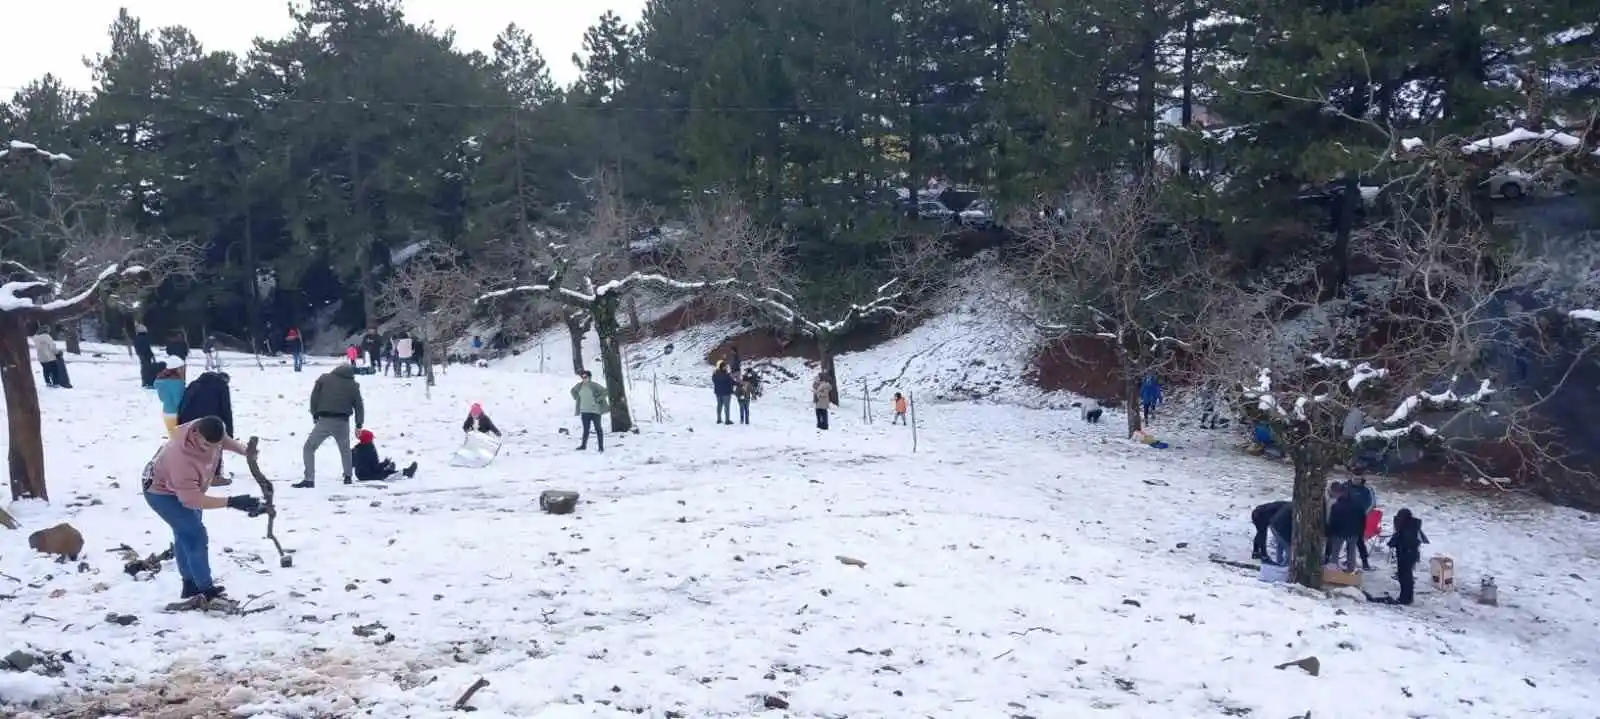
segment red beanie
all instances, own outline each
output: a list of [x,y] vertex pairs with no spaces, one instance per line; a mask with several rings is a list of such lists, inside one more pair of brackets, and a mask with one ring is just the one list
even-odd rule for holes
[[372,431],[368,429],[360,429],[357,434],[358,443],[365,444],[373,443],[374,435]]

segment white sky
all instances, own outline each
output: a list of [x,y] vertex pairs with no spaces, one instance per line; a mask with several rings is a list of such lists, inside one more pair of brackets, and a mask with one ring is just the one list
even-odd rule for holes
[[[68,85],[88,91],[93,79],[81,61],[109,50],[108,28],[122,6],[141,19],[147,30],[176,24],[189,28],[207,50],[246,51],[256,36],[280,37],[291,28],[287,0],[4,0],[4,26],[11,29],[0,43],[0,101],[8,101],[15,91],[49,72],[63,78]],[[440,28],[454,27],[459,48],[489,52],[494,38],[511,21],[529,32],[545,57],[558,84],[566,84],[577,77],[569,57],[581,49],[583,32],[608,8],[630,25],[639,20],[645,0],[404,0],[406,18],[415,23],[431,21]]]

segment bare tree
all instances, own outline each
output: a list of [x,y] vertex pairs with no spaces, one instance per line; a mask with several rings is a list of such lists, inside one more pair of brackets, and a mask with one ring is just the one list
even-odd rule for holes
[[[150,295],[170,278],[195,278],[203,267],[204,248],[193,240],[136,233],[118,217],[115,207],[101,198],[80,196],[50,175],[40,203],[41,212],[26,222],[32,239],[45,245],[57,260],[46,270],[50,280],[60,287],[84,286],[99,269],[111,264],[144,270],[150,282],[139,284],[120,283],[107,298],[106,305],[126,314],[130,324],[142,322]],[[66,351],[75,354],[81,353],[81,315],[66,322]]]
[[1275,289],[1230,296],[1234,322],[1214,325],[1222,351],[1217,366],[1234,379],[1241,410],[1252,421],[1266,423],[1294,467],[1293,581],[1312,587],[1321,586],[1325,547],[1327,476],[1336,466],[1365,461],[1402,443],[1438,460],[1478,468],[1472,449],[1486,440],[1510,442],[1557,463],[1564,453],[1550,435],[1532,428],[1519,398],[1498,385],[1497,363],[1514,352],[1542,351],[1527,333],[1539,326],[1539,313],[1507,301],[1513,290],[1536,285],[1542,266],[1499,252],[1485,229],[1466,208],[1470,200],[1467,183],[1448,173],[1419,174],[1396,198],[1393,217],[1356,235],[1356,249],[1379,265],[1383,280],[1364,283],[1361,295],[1332,304],[1315,304],[1320,290],[1307,290],[1301,298]]
[[[71,286],[57,283],[48,272],[35,270],[15,260],[0,259],[0,280],[5,284],[0,294],[0,384],[4,390],[7,413],[9,479],[13,498],[48,498],[37,388],[32,370],[28,330],[30,325],[46,326],[74,319],[93,310],[97,302],[116,293],[129,294],[127,288],[147,286],[153,278],[146,268],[110,262],[97,267],[86,267],[78,276],[88,278]],[[54,165],[71,159],[21,143],[13,143],[0,156],[0,170],[10,166],[13,161],[40,160]],[[111,230],[70,223],[53,229],[62,236],[78,236]],[[13,206],[9,199],[0,197],[0,205]],[[86,239],[81,244],[96,244]]]
[[431,388],[435,383],[433,359],[440,352],[439,343],[456,339],[471,323],[479,281],[454,252],[430,249],[422,252],[404,262],[378,290],[375,299],[378,312],[393,319],[422,343],[418,359],[422,366],[427,396],[431,397]]
[[1047,209],[1033,212],[1012,222],[1024,239],[1025,248],[1015,269],[1031,301],[1030,319],[1042,332],[1059,337],[1085,334],[1105,341],[1114,354],[1128,412],[1129,436],[1142,428],[1139,397],[1141,379],[1150,373],[1163,374],[1174,367],[1181,354],[1202,352],[1201,331],[1218,309],[1223,270],[1201,238],[1188,227],[1165,220],[1161,200],[1162,187],[1154,179],[1128,183],[1106,180],[1085,185],[1073,193],[1075,210],[1071,217],[1059,218]]
[[[820,372],[829,379],[831,403],[838,404],[839,381],[835,358],[837,342],[871,320],[906,316],[905,304],[917,288],[897,275],[875,287],[869,297],[852,297],[821,303],[843,308],[814,310],[799,297],[800,276],[794,263],[791,240],[779,229],[763,223],[749,212],[747,205],[728,193],[717,193],[713,201],[697,206],[691,214],[691,231],[677,246],[676,257],[681,265],[734,279],[725,286],[725,296],[753,310],[784,331],[810,338],[816,343]],[[932,254],[931,245],[916,245],[917,249],[896,255],[896,261],[920,262],[906,268],[929,273],[932,263],[923,261]],[[892,265],[890,273],[902,268]]]
[[[629,242],[640,226],[637,214],[627,207],[618,193],[601,178],[596,178],[593,206],[581,228],[556,242],[546,242],[540,247],[525,247],[526,263],[513,277],[499,281],[511,285],[479,296],[477,302],[489,302],[509,297],[538,296],[557,303],[582,316],[567,315],[568,321],[590,322],[599,340],[602,368],[610,404],[611,429],[615,432],[630,432],[634,426],[627,400],[621,348],[623,303],[630,294],[646,287],[674,294],[709,294],[732,283],[729,278],[688,281],[678,280],[659,273],[634,270]],[[578,329],[573,329],[574,338],[582,338]]]

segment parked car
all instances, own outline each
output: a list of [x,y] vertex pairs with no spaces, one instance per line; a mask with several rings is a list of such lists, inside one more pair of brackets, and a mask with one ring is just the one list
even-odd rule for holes
[[979,228],[989,228],[995,226],[995,221],[991,207],[987,202],[981,200],[973,203],[957,214],[958,219],[962,224]]
[[1568,195],[1575,194],[1579,188],[1579,179],[1565,168],[1553,167],[1540,172],[1536,175],[1519,169],[1506,169],[1492,176],[1486,181],[1491,197],[1498,197],[1510,200],[1516,200],[1548,188],[1560,194]]
[[925,199],[918,202],[917,215],[924,219],[930,219],[948,221],[955,219],[956,213],[947,208],[943,203],[937,200]]

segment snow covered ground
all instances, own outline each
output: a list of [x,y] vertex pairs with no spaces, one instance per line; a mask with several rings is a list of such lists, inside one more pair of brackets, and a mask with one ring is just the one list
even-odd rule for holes
[[[1591,603],[1600,573],[1600,525],[1571,510],[1398,490],[1378,481],[1379,503],[1418,511],[1436,551],[1454,557],[1463,588],[1492,573],[1502,589],[1498,609],[1424,590],[1409,610],[1303,593],[1206,560],[1211,553],[1248,557],[1250,506],[1287,494],[1286,468],[1236,453],[1216,434],[1156,424],[1173,449],[1153,450],[1118,439],[1118,417],[1087,427],[1073,413],[983,404],[919,402],[917,440],[880,410],[870,425],[848,393],[829,433],[816,432],[796,386],[757,402],[752,426],[715,426],[707,388],[660,385],[658,395],[671,420],[651,423],[648,382],[636,387],[640,434],[608,439],[606,454],[578,453],[564,361],[543,376],[516,365],[450,369],[427,400],[418,381],[363,377],[370,423],[386,455],[423,464],[418,477],[383,488],[340,485],[331,443],[319,457],[321,487],[296,491],[307,391],[326,361],[298,375],[282,365],[231,361],[240,433],[263,437],[262,466],[280,482],[278,533],[296,561],[280,570],[261,520],[223,509],[208,514],[214,570],[233,596],[277,608],[237,618],[159,612],[178,593],[175,570],[135,582],[109,549],[124,542],[146,554],[166,547],[170,536],[137,494],[137,473],[163,436],[157,403],[124,353],[72,362],[73,390],[45,390],[42,403],[53,502],[12,505],[24,529],[0,534],[0,648],[72,653],[61,677],[0,671],[0,698],[9,717],[441,717],[478,676],[492,683],[472,699],[480,717],[1077,717],[1291,717],[1590,717],[1600,703],[1600,610]],[[480,471],[446,467],[467,404],[475,400],[512,434],[496,464]],[[29,553],[26,533],[69,520],[87,537],[86,571]],[[576,515],[541,515],[535,497],[550,488],[582,492]],[[969,359],[950,345],[927,355],[927,377]],[[890,347],[841,359],[841,367],[893,367]],[[1320,676],[1273,666],[1310,656],[1320,659]],[[128,627],[105,621],[108,612],[138,616]],[[256,493],[247,476],[223,492]]]

